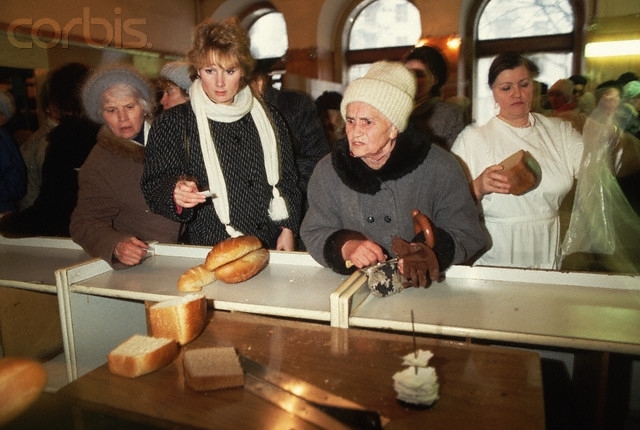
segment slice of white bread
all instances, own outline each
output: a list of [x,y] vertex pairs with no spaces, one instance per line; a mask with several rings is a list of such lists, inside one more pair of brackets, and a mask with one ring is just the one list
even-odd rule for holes
[[205,348],[186,350],[183,356],[183,362],[185,381],[186,385],[192,389],[198,391],[205,391],[244,386],[244,374],[234,347],[210,347]]
[[182,346],[190,342],[200,335],[204,328],[206,323],[206,311],[207,307],[205,295],[201,294],[189,294],[184,296],[159,302],[153,305],[149,309],[149,321],[151,334],[155,337],[172,338]]
[[167,338],[159,338],[141,335],[133,335],[115,348],[108,354],[107,359],[108,368],[111,373],[131,378],[137,377],[154,371],[172,362],[178,355],[178,348],[177,344],[173,339]]

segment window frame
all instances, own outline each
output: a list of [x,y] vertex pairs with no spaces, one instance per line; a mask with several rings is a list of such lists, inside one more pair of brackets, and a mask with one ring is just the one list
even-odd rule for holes
[[479,58],[491,57],[507,51],[515,51],[530,54],[549,52],[564,52],[573,54],[572,74],[581,73],[584,65],[584,44],[586,36],[585,23],[586,12],[584,2],[577,0],[568,0],[574,15],[574,29],[572,33],[503,39],[478,40],[477,36],[480,17],[486,6],[492,0],[474,0],[469,9],[463,35],[459,60],[462,64],[463,73],[458,84],[459,88],[463,84],[463,94],[472,101],[472,112],[475,108],[473,97],[475,90],[474,86],[477,79],[477,62]]

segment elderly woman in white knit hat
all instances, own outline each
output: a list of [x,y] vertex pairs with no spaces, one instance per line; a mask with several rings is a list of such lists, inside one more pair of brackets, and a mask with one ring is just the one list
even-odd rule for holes
[[163,66],[156,84],[158,89],[162,94],[160,100],[163,110],[167,110],[174,106],[187,102],[189,99],[189,89],[192,83],[189,72],[188,63],[180,61],[175,61],[167,63]]
[[149,82],[132,67],[115,64],[98,69],[89,77],[82,90],[82,101],[88,116],[94,121],[102,125],[95,145],[79,171],[79,183],[78,202],[71,217],[70,230],[72,239],[83,247],[90,256],[102,258],[116,269],[139,264],[148,252],[148,241],[158,241],[162,243],[177,243],[180,224],[150,212],[140,188],[145,156],[145,146],[152,116],[153,91]]
[[[337,142],[332,152],[318,163],[309,183],[309,209],[302,223],[301,235],[313,259],[337,272],[347,274],[358,268],[366,267],[393,257],[401,257],[398,266],[408,285],[426,286],[450,265],[468,261],[484,246],[485,239],[476,209],[461,167],[452,154],[430,142],[428,136],[407,123],[413,107],[416,84],[413,73],[401,63],[381,61],[373,64],[365,76],[352,82],[346,89],[341,105],[341,112],[346,122],[346,138]],[[415,234],[412,212],[417,209],[429,219],[435,244],[432,248],[426,245],[424,233]],[[347,267],[348,260],[354,267]]]

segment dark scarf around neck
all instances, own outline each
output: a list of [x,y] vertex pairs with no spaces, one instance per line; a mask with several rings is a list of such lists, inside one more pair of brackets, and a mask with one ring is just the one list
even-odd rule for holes
[[376,194],[381,188],[383,182],[400,178],[415,170],[426,158],[431,147],[431,143],[428,137],[410,124],[405,131],[398,135],[395,146],[389,158],[383,167],[378,170],[371,169],[363,160],[351,156],[348,142],[346,138],[337,142],[331,155],[333,167],[344,184],[355,191],[372,195]]

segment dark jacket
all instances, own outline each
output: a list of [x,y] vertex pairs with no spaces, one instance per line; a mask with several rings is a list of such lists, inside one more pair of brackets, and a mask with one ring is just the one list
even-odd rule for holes
[[[301,193],[298,187],[298,176],[291,143],[285,123],[280,114],[272,108],[271,112],[279,145],[280,177],[278,188],[288,207],[289,218],[281,221],[270,220],[268,210],[272,195],[272,188],[267,181],[263,152],[256,127],[249,113],[235,122],[225,123],[208,120],[227,187],[231,224],[236,230],[259,237],[267,247],[274,248],[282,227],[288,228],[298,235],[301,213]],[[186,224],[186,233],[182,240],[190,244],[211,246],[229,237],[223,224],[218,217],[211,199],[193,208],[185,208],[178,214],[173,198],[173,191],[178,180],[185,177],[195,180],[202,191],[210,188],[199,139],[196,118],[190,103],[185,103],[167,110],[154,121],[149,136],[144,172],[141,184],[142,190],[151,210],[170,219]]]
[[48,134],[49,143],[42,169],[42,181],[40,191],[32,206],[3,218],[0,224],[0,231],[6,236],[12,237],[29,236],[53,236],[70,237],[69,226],[71,214],[76,204],[78,192],[78,170],[85,160],[95,144],[99,126],[86,118],[66,118]]

